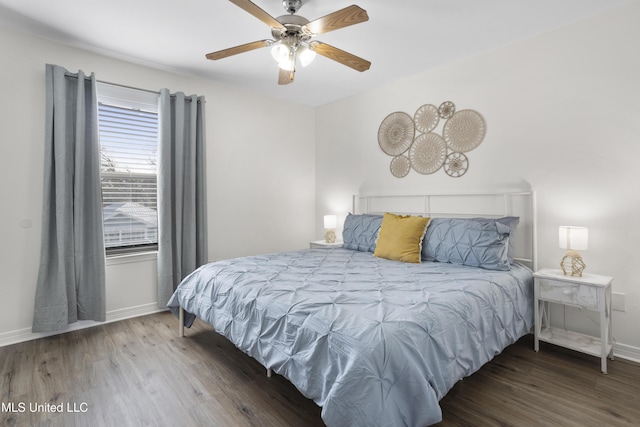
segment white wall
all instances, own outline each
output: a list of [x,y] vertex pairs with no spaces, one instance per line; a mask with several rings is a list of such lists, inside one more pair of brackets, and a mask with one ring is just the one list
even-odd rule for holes
[[[640,218],[640,30],[640,2],[619,10],[424,73],[317,109],[316,179],[316,235],[321,233],[320,219],[324,213],[335,212],[344,216],[349,209],[352,194],[371,192],[394,193],[497,191],[535,189],[538,196],[539,230],[539,267],[558,267],[563,251],[557,247],[558,225],[578,225],[590,227],[589,250],[583,253],[588,272],[614,276],[614,292],[626,293],[626,312],[613,312],[614,332],[619,352],[627,348],[640,350],[640,334],[636,331],[640,320],[640,284],[634,264],[640,260],[640,228],[636,225]],[[460,178],[450,178],[442,171],[429,175],[421,175],[412,170],[406,178],[394,178],[389,171],[390,157],[383,153],[377,142],[377,130],[382,120],[391,112],[404,111],[412,115],[423,104],[438,104],[449,99],[459,109],[475,109],[485,116],[488,130],[483,144],[469,153],[470,165],[468,172]],[[569,312],[569,322],[583,331],[597,331],[596,323]]]
[[[99,80],[152,90],[166,87],[174,91],[206,96],[209,242],[209,259],[219,259],[275,251],[304,248],[314,236],[315,176],[315,111],[311,108],[273,100],[209,81],[165,72],[97,55],[6,29],[0,28],[0,55],[4,60],[0,73],[3,95],[0,100],[0,193],[3,199],[0,217],[0,343],[24,338],[31,326],[40,247],[43,167],[45,63],[61,65],[71,71],[95,72]],[[109,262],[107,268],[107,318],[153,309],[155,305],[156,263],[155,256]],[[286,131],[299,136],[296,140],[284,138],[282,117],[287,117],[293,108],[296,112],[296,121],[286,121]]]

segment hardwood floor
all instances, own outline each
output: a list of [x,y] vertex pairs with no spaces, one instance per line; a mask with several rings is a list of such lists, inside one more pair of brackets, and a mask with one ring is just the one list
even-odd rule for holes
[[567,427],[640,426],[640,364],[618,359],[608,362],[608,376],[600,373],[600,359],[549,344],[540,343],[540,353],[533,352],[533,335],[528,335],[508,348],[473,375],[457,383],[441,401],[444,421],[438,426],[560,426]]
[[[304,397],[285,379],[277,375],[267,378],[263,367],[240,351],[202,322],[197,321],[184,338],[177,337],[177,320],[167,312],[109,324],[0,348],[1,423],[10,426],[321,426],[320,408]],[[640,365],[618,359],[609,363],[609,375],[599,373],[599,359],[542,343],[539,354],[532,351],[532,337],[527,335],[473,375],[457,383],[441,402],[444,419],[438,426],[622,426],[640,425]]]

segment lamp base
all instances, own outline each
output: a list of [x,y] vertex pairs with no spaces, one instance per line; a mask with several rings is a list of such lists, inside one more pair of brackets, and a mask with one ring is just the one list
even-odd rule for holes
[[568,251],[566,255],[562,259],[560,265],[564,274],[564,275],[568,275],[582,277],[583,272],[586,266],[581,256],[575,251]]
[[332,229],[328,229],[325,234],[324,236],[326,244],[327,243],[335,243],[336,239],[336,235],[334,230]]

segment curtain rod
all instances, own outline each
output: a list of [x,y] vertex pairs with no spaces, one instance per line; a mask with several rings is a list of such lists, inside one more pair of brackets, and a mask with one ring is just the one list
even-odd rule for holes
[[[142,91],[160,95],[160,92],[152,90],[146,89],[120,84],[100,80],[96,80],[96,82],[124,88],[134,90]],[[78,78],[78,75],[67,71],[65,74],[66,77]],[[170,93],[170,97],[175,98],[175,95],[171,94]],[[90,79],[90,76],[86,76],[85,79]],[[187,97],[186,99],[190,101],[190,98]],[[200,102],[199,98],[197,102]]]
[[[96,80],[96,82],[111,85],[129,89],[143,91],[160,95],[160,92],[147,89],[139,88],[136,87],[119,84],[109,82],[101,80]],[[78,75],[67,71],[65,73],[66,78],[67,77],[78,78]],[[85,77],[85,79],[90,79],[90,75]]]

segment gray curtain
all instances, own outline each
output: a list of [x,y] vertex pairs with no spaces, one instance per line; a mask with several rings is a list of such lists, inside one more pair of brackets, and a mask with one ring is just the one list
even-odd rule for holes
[[100,178],[100,150],[99,145],[96,82],[93,74],[87,78],[82,71],[72,75],[62,67],[46,64],[46,79],[45,152],[41,252],[34,307],[33,332],[48,332],[60,330],[79,320],[105,321],[105,253],[103,239],[102,206]]
[[167,89],[162,89],[160,93],[159,110],[158,206],[158,306],[164,308],[180,281],[199,266],[207,262],[207,240],[205,152],[205,102],[204,97],[191,96],[187,97],[181,92],[171,95]]

